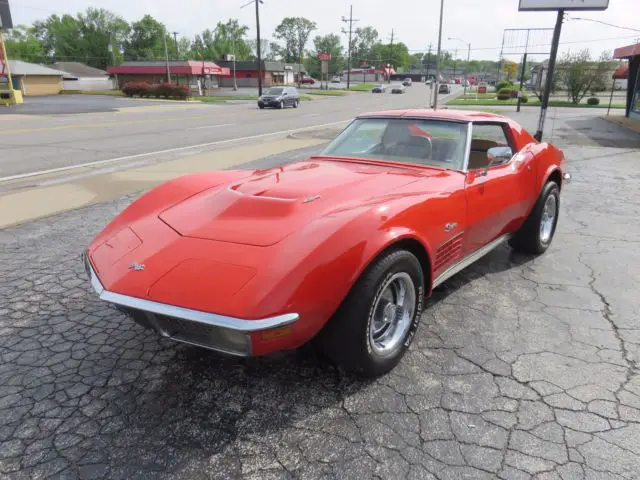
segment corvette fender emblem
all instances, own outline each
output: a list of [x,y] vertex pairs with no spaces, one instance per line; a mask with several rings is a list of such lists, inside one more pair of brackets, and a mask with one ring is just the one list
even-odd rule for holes
[[447,223],[444,228],[446,232],[449,232],[454,229],[457,225],[456,223]]
[[130,270],[135,271],[141,271],[145,269],[145,265],[144,264],[140,264],[133,262],[129,267]]

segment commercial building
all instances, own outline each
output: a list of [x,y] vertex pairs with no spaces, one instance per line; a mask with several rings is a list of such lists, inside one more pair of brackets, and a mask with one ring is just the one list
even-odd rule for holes
[[[306,74],[306,69],[302,65],[275,61],[262,61],[262,82],[263,86],[268,87],[276,84],[285,85],[292,85],[297,82],[298,75],[301,71],[303,76]],[[235,83],[237,87],[250,87],[254,88],[258,87],[258,64],[257,60],[251,60],[247,61],[235,61]],[[216,63],[228,69],[230,74],[220,76],[220,86],[225,87],[233,87],[234,83],[233,70],[234,72],[234,62],[226,60],[216,60]]]
[[79,62],[56,62],[48,67],[65,72],[66,74],[63,78],[63,90],[78,90],[91,91],[110,90],[115,88],[115,84],[110,74],[106,71],[95,68]]
[[637,44],[629,45],[615,49],[614,54],[614,58],[619,59],[624,59],[628,61],[627,80],[626,117],[640,122],[640,43]]
[[63,79],[65,72],[40,65],[26,62],[19,60],[8,60],[10,70],[12,78],[13,89],[21,91],[23,96],[31,96],[58,95],[63,88]]
[[147,82],[153,84],[167,82],[169,74],[172,82],[189,86],[192,91],[196,92],[201,91],[204,77],[204,89],[218,88],[220,76],[230,75],[229,69],[220,66],[212,61],[181,60],[168,62],[162,61],[126,61],[120,65],[107,67],[107,72],[115,76],[118,88],[122,88],[124,84],[130,81]]

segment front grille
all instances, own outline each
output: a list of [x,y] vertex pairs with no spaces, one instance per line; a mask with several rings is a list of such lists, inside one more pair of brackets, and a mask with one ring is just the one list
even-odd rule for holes
[[124,311],[131,316],[134,321],[144,327],[153,329],[163,336],[181,342],[235,355],[250,355],[249,340],[245,333],[213,325],[157,314],[135,309],[125,308]]

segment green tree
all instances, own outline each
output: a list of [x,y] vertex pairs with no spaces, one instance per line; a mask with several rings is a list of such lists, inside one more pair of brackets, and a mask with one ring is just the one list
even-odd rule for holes
[[390,63],[394,69],[405,68],[409,66],[410,62],[410,58],[407,46],[403,42],[391,44],[385,44],[379,43],[373,46],[371,52],[371,56],[376,62],[385,63],[383,64]]
[[319,78],[321,74],[321,63],[317,58],[317,53],[329,53],[333,56],[329,63],[329,74],[332,75],[343,71],[345,67],[345,58],[343,54],[343,48],[341,42],[340,36],[336,34],[329,34],[322,36],[316,36],[313,41],[314,45],[314,50],[310,52],[306,64],[308,72],[312,77]]
[[369,62],[371,61],[371,52],[374,45],[378,43],[379,35],[376,29],[370,26],[368,26],[361,28],[357,28],[352,35],[351,50],[352,59],[354,59],[359,63],[360,61]]
[[165,57],[164,41],[166,38],[168,51],[173,43],[172,39],[168,37],[165,26],[147,14],[140,20],[131,24],[131,33],[128,39],[124,43],[124,55],[127,59],[136,60],[151,60]]
[[558,69],[559,79],[566,85],[568,97],[572,103],[577,104],[586,96],[586,94],[594,89],[594,83],[600,82],[604,82],[604,76],[609,68],[610,62],[610,58],[607,53],[604,53],[597,62],[592,61],[590,52],[587,48],[578,52],[565,54],[559,62]]
[[30,62],[41,63],[46,62],[44,49],[42,44],[35,36],[31,28],[24,25],[19,25],[5,33],[5,47],[9,58],[19,60]]
[[285,62],[296,63],[303,59],[303,53],[310,36],[311,32],[317,29],[316,23],[302,17],[285,17],[282,21],[276,28],[274,33],[274,37],[284,42],[281,52]]
[[42,21],[36,21],[33,25],[33,32],[35,36],[40,42],[43,48],[47,61],[52,62],[57,60],[64,61],[73,61],[84,56],[81,43],[81,35],[77,19],[72,16],[67,14],[60,16],[55,14]]
[[198,58],[206,60],[212,60],[219,59],[219,56],[214,44],[214,32],[209,29],[205,29],[201,34],[195,36],[192,46],[192,50]]
[[105,9],[98,9],[90,7],[85,13],[78,14],[77,19],[78,28],[80,33],[81,43],[85,63],[91,66],[103,69],[112,63],[112,58],[109,51],[109,45],[112,45],[114,54],[118,62],[121,55],[120,48],[128,36],[130,28],[128,23],[122,18]]
[[251,49],[245,40],[246,34],[249,28],[244,25],[240,25],[237,19],[230,19],[225,23],[219,22],[214,30],[213,43],[213,48],[217,53],[219,59],[228,54],[235,54],[237,60],[245,60],[249,58],[251,54]]

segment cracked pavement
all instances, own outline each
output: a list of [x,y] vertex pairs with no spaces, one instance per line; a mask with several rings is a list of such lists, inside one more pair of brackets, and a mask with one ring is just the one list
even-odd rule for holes
[[376,381],[361,381],[341,373],[308,350],[259,359],[237,360],[158,338],[101,301],[89,287],[79,254],[105,223],[132,200],[134,196],[0,231],[0,478],[189,478],[490,479],[640,479],[640,298],[640,226],[639,149],[566,146],[573,182],[563,190],[558,230],[551,248],[541,257],[522,256],[503,246],[440,287],[429,301],[414,342],[397,369]]

